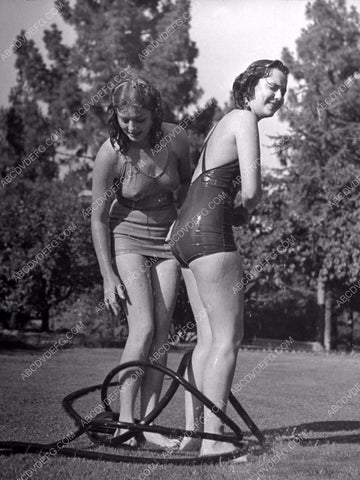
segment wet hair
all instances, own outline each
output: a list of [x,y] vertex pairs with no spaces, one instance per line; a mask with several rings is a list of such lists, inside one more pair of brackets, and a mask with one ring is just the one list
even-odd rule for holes
[[290,70],[279,60],[259,60],[252,63],[244,72],[237,76],[233,84],[232,92],[234,101],[235,107],[240,109],[251,110],[247,103],[254,98],[255,88],[259,80],[259,79],[268,77],[274,69],[280,70],[285,76],[288,76]]
[[111,90],[111,102],[108,108],[109,119],[108,119],[110,142],[115,150],[120,150],[121,153],[126,154],[129,148],[130,140],[120,126],[117,117],[117,112],[126,113],[130,108],[139,109],[146,109],[151,112],[152,124],[149,134],[149,143],[152,148],[159,143],[163,136],[162,125],[163,114],[160,94],[156,88],[148,81],[139,75],[131,73],[118,85]]

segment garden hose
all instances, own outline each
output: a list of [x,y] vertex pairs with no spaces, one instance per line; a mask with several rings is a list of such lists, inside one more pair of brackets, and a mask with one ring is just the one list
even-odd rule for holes
[[[176,372],[164,366],[140,361],[127,362],[111,370],[102,384],[95,385],[72,392],[63,399],[62,404],[66,411],[73,419],[77,428],[70,436],[66,436],[55,442],[44,444],[32,442],[0,441],[0,455],[7,455],[19,453],[42,453],[49,452],[53,455],[57,454],[69,457],[116,462],[136,463],[190,465],[213,463],[232,459],[239,456],[239,450],[223,454],[204,456],[178,456],[182,453],[170,448],[168,452],[160,452],[161,456],[141,456],[98,452],[61,446],[70,443],[84,434],[88,435],[91,440],[98,445],[115,446],[120,445],[132,437],[144,431],[153,432],[174,436],[217,440],[222,442],[231,443],[238,447],[244,447],[242,440],[243,434],[239,426],[232,420],[210,400],[191,384],[182,377],[191,359],[191,352],[187,352],[183,357]],[[119,384],[112,381],[113,377],[123,370],[131,367],[153,368],[169,376],[172,380],[167,390],[154,409],[138,423],[118,422],[118,413],[113,412],[106,401],[109,387]],[[232,430],[233,435],[224,435],[160,426],[151,425],[172,399],[180,384],[198,399],[226,425]],[[76,400],[96,390],[101,390],[101,399],[106,410],[90,420],[83,418],[74,408],[72,404]],[[228,400],[262,446],[265,442],[264,436],[231,392]],[[127,432],[114,438],[113,433],[119,428],[128,430]]]

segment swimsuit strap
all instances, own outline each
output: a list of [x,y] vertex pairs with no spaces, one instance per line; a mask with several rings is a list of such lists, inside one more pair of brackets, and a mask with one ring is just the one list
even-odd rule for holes
[[209,133],[205,140],[202,148],[200,152],[200,157],[202,153],[203,154],[202,159],[202,167],[201,172],[203,173],[206,169],[205,162],[206,150],[208,141],[215,129],[217,125],[217,122],[212,128]]

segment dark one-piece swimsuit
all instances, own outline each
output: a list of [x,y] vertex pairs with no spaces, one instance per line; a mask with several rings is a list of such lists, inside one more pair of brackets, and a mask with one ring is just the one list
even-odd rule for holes
[[173,253],[182,267],[188,268],[191,261],[199,257],[220,252],[228,252],[237,250],[234,240],[232,228],[233,222],[234,199],[241,184],[240,179],[240,172],[238,159],[226,164],[206,171],[206,147],[212,132],[203,145],[202,168],[201,173],[191,184],[185,201],[179,213],[176,221],[172,229],[169,242]]

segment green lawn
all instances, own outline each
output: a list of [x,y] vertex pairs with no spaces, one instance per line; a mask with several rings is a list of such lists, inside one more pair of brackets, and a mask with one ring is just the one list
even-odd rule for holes
[[[220,465],[182,466],[158,466],[152,473],[142,464],[120,464],[56,456],[34,474],[33,479],[73,479],[140,480],[144,479],[177,480],[193,477],[206,480],[234,479],[299,480],[360,479],[360,393],[348,394],[359,380],[360,358],[334,354],[292,353],[285,352],[274,357],[265,368],[253,370],[259,373],[248,383],[242,381],[243,386],[236,396],[270,441],[271,449],[265,452],[255,448],[250,448],[246,463],[234,464],[225,461]],[[0,434],[1,440],[16,440],[49,443],[73,431],[73,423],[61,406],[62,397],[75,390],[102,382],[108,371],[117,365],[122,353],[114,349],[95,349],[75,348],[57,352],[29,377],[22,379],[21,374],[42,354],[38,352],[13,351],[0,354],[1,389]],[[0,456],[0,479],[17,479],[39,459],[39,454]],[[237,384],[269,355],[269,351],[244,351],[239,354],[234,384]],[[159,424],[182,427],[183,417],[183,392],[179,391],[167,409],[158,420]],[[100,395],[97,391],[76,403],[76,407],[84,415],[99,403]],[[176,369],[183,353],[171,352],[169,358],[169,367]],[[345,404],[331,418],[327,412],[342,396]],[[85,436],[72,444],[82,448],[94,448]],[[304,441],[299,445],[291,439],[291,434],[295,431],[303,436]],[[257,442],[246,432],[250,447]],[[112,453],[116,449],[106,449]]]

